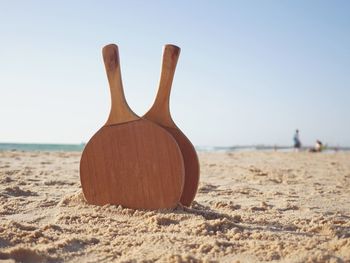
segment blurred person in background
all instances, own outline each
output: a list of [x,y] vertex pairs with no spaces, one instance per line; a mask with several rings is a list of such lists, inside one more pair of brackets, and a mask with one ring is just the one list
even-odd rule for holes
[[296,129],[293,139],[294,143],[294,147],[295,151],[299,151],[301,147],[301,143],[299,135],[299,131],[300,130]]

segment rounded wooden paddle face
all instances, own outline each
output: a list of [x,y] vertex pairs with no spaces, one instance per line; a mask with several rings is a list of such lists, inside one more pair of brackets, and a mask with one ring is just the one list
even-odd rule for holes
[[180,148],[183,157],[185,170],[185,180],[182,194],[180,199],[180,203],[186,206],[190,205],[194,199],[197,192],[199,181],[200,173],[200,169],[198,157],[196,151],[194,147],[188,138],[182,133],[180,129],[176,128],[173,128],[162,126],[164,128],[172,135],[178,144]]
[[160,80],[157,95],[154,103],[151,108],[143,117],[144,118],[153,122],[165,128],[174,138],[177,142],[181,150],[183,156],[185,169],[185,180],[183,192],[180,201],[183,205],[188,206],[191,204],[195,197],[198,187],[200,172],[198,157],[194,147],[190,141],[175,124],[171,117],[169,104],[171,88],[176,67],[180,52],[180,48],[174,45],[165,45],[163,49],[163,54]]
[[131,208],[155,209],[175,207],[179,202],[182,192],[184,181],[184,165],[182,156],[179,147],[174,139],[167,131],[155,124],[146,120],[141,119],[135,121],[102,127],[91,139],[86,146],[81,157],[80,168],[80,176],[84,195],[88,202],[97,205],[112,204],[116,204]]

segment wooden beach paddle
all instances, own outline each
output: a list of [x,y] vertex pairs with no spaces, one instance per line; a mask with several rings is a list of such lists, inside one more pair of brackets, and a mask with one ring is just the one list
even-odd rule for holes
[[167,130],[176,140],[181,150],[183,156],[185,168],[185,182],[183,192],[180,201],[184,206],[189,206],[194,199],[197,191],[199,181],[200,171],[198,158],[194,147],[190,141],[175,124],[171,116],[169,105],[169,103],[171,88],[176,66],[180,52],[180,48],[173,45],[165,45],[163,49],[163,55],[161,73],[159,84],[158,92],[154,103],[148,112],[142,117],[158,124]]
[[124,95],[121,77],[118,49],[116,45],[112,44],[103,47],[103,57],[110,87],[111,97],[111,110],[107,122],[90,140],[83,151],[80,163],[80,176],[83,192],[88,203],[99,205],[110,204],[120,205],[131,208],[151,209],[172,208],[176,206],[180,199],[184,182],[184,166],[182,154],[174,138],[164,129],[150,121],[140,118],[129,108]]

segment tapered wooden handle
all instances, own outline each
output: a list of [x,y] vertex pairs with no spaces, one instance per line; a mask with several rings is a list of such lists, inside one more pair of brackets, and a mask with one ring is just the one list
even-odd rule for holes
[[180,48],[174,45],[169,44],[164,46],[163,51],[161,73],[157,95],[155,100],[152,106],[148,112],[144,116],[149,119],[157,122],[165,126],[173,127],[175,125],[171,117],[169,105],[170,99],[171,88],[176,68],[177,63],[180,53]]
[[111,108],[109,116],[107,121],[105,125],[111,125],[130,121],[139,119],[139,117],[131,110],[126,101],[123,89],[121,74],[119,54],[117,45],[113,44],[109,44],[103,48],[102,52],[106,71],[110,88],[111,100]]

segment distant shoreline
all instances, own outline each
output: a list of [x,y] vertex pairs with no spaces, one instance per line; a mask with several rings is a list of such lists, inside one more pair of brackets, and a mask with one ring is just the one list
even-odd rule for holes
[[[74,152],[78,152],[84,150],[85,143],[77,144],[56,144],[34,143],[0,143],[0,151],[53,151]],[[255,145],[238,145],[236,146],[223,147],[221,146],[197,146],[195,147],[198,152],[231,152],[254,151],[293,151],[293,146]],[[350,147],[346,146],[327,146],[324,152],[335,151],[350,151]],[[305,151],[313,147],[311,146],[305,146],[300,150]]]

